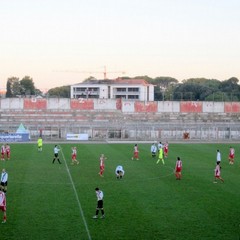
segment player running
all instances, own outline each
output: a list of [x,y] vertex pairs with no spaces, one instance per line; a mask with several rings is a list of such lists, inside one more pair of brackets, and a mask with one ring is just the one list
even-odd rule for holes
[[221,163],[217,162],[216,167],[214,171],[215,175],[215,178],[214,183],[217,183],[217,179],[221,180],[221,182],[224,182],[223,178],[221,176],[221,169],[220,164]]

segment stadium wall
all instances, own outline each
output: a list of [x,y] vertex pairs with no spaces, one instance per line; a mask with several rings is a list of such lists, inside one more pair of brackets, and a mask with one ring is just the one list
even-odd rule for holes
[[178,140],[187,135],[186,139],[240,139],[240,103],[236,102],[224,102],[174,101],[147,102],[143,101],[135,101],[120,99],[77,99],[55,98],[42,99],[32,98],[4,98],[0,100],[0,132],[14,132],[21,123],[26,126],[32,137],[37,137],[40,133],[55,139],[59,139],[63,138],[69,133],[86,133],[93,139],[102,139],[111,138],[136,140],[137,139],[149,140],[162,138]]
[[137,112],[156,113],[240,113],[240,102],[210,102],[188,101],[163,101],[159,102],[149,101],[150,102],[124,100],[118,99],[76,99],[54,98],[43,99],[31,98],[4,98],[0,100],[1,110],[103,110],[120,110],[124,113],[139,113]]

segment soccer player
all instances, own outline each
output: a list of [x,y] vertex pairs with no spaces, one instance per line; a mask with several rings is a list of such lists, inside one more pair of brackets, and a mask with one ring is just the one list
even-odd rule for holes
[[8,174],[5,169],[2,169],[1,178],[0,189],[4,192],[6,193],[7,191],[8,178]]
[[157,165],[161,160],[163,164],[165,164],[164,159],[162,146],[159,150],[159,154],[157,162],[156,161]]
[[175,172],[176,180],[181,180],[182,175],[181,171],[182,173],[182,162],[180,158],[181,157],[177,157],[177,159],[175,167]]
[[52,163],[54,163],[56,159],[59,163],[60,165],[61,163],[59,157],[59,153],[60,149],[57,144],[56,146],[55,144],[54,151],[54,157]]
[[5,146],[4,143],[1,147],[1,160],[3,160],[4,162],[5,158]]
[[38,151],[41,152],[42,150],[43,142],[42,137],[39,137],[37,142],[38,146]]
[[105,162],[104,164],[105,160],[106,159],[108,159],[103,155],[105,154],[101,154],[100,159],[99,157],[100,166],[100,170],[99,174],[102,178],[103,176],[103,175],[105,168]]
[[77,164],[78,166],[79,162],[77,159],[77,148],[76,147],[72,147],[72,153],[71,157],[72,159],[72,164],[71,162],[72,165]]
[[125,172],[122,166],[120,165],[119,164],[116,168],[115,172],[117,179],[122,179],[125,173]]
[[155,158],[156,157],[157,147],[155,143],[154,142],[151,146],[151,153],[153,158]]
[[230,147],[229,154],[229,164],[232,165],[234,164],[235,153],[235,149],[232,147]]
[[103,193],[99,188],[95,188],[96,196],[97,196],[97,200],[96,215],[92,217],[95,219],[99,218],[98,217],[99,211],[100,209],[102,214],[101,218],[105,218],[103,204],[103,198],[104,194]]
[[214,183],[217,183],[217,179],[222,180],[220,181],[224,182],[223,178],[221,176],[221,171],[220,164],[221,163],[217,162],[216,167],[214,171],[215,175],[215,179]]
[[138,146],[136,143],[134,146],[134,151],[133,155],[132,160],[137,159],[135,160],[139,160],[139,153]]
[[217,150],[216,163],[219,163],[220,165],[221,161],[221,154],[219,150]]
[[0,209],[3,213],[3,219],[2,223],[6,223],[7,218],[6,213],[6,196],[4,192],[0,189]]
[[166,143],[164,145],[164,157],[167,158],[168,157],[168,153],[169,147],[168,141],[166,141]]
[[10,160],[11,151],[10,146],[8,143],[5,145],[6,159],[9,160]]

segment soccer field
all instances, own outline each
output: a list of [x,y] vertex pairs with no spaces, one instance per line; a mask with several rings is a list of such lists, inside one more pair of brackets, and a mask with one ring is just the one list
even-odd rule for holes
[[[236,156],[234,165],[228,165],[228,155],[230,144],[170,144],[168,157],[165,161],[165,166],[161,163],[156,164],[156,159],[152,159],[150,151],[151,144],[139,144],[140,160],[131,160],[134,144],[83,144],[60,144],[61,150],[59,154],[62,164],[56,163],[52,164],[54,144],[44,144],[42,153],[37,151],[37,144],[11,144],[11,161],[0,161],[1,169],[5,167],[9,175],[7,198],[7,223],[0,225],[0,240],[7,240],[31,239],[36,240],[50,239],[61,240],[75,239],[86,240],[143,239],[170,240],[207,239],[230,240],[239,239],[240,221],[240,151],[238,144],[231,144],[235,148]],[[105,219],[92,219],[95,211],[97,201],[95,191],[96,186],[104,192],[104,199]],[[221,176],[225,179],[224,183],[213,184],[217,148],[222,152],[222,167]],[[183,162],[182,180],[177,181],[173,173],[177,156],[180,156]],[[102,152],[106,155],[104,178],[99,176],[99,157]],[[79,165],[71,165],[71,146],[77,146]],[[122,180],[117,180],[115,176],[115,169],[117,165],[123,165],[126,174]]]

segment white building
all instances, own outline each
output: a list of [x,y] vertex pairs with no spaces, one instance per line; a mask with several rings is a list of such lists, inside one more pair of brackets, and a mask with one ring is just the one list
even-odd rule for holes
[[71,85],[71,98],[98,98],[111,99],[122,98],[128,100],[152,101],[154,101],[154,85],[150,84],[143,79],[123,79],[119,78],[114,80],[90,80],[86,82],[77,84]]

